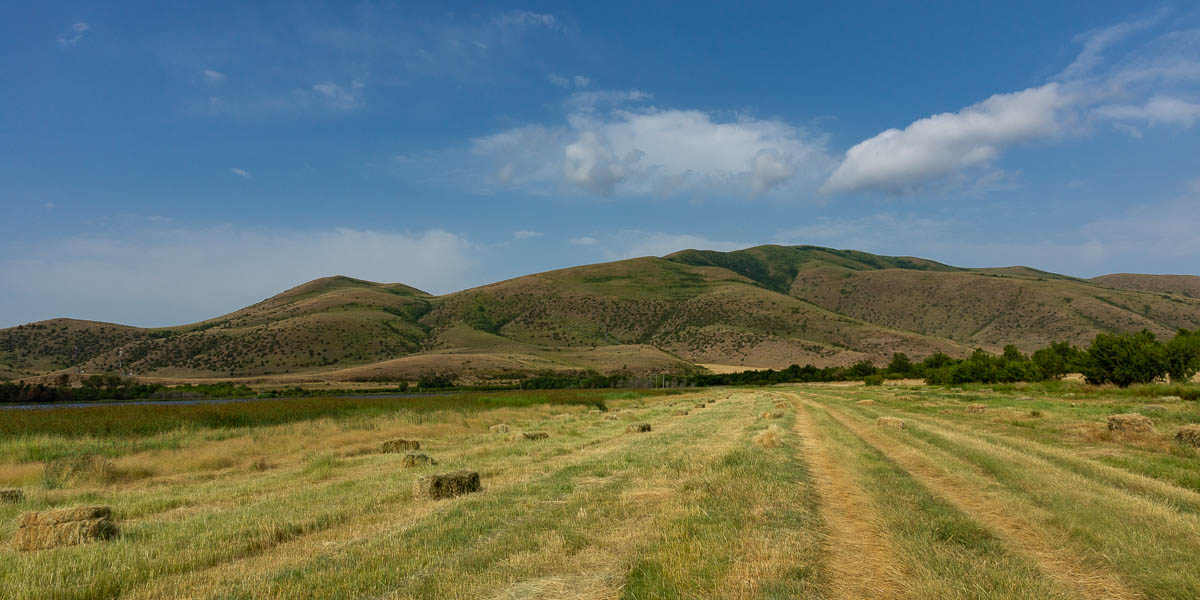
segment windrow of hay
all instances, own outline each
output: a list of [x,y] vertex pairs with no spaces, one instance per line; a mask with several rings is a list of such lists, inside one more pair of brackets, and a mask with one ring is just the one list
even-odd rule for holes
[[24,497],[24,492],[19,489],[0,489],[0,503],[17,503],[23,501]]
[[632,424],[628,425],[625,431],[628,433],[636,433],[649,432],[653,429],[649,423],[639,423],[637,424]]
[[689,410],[677,410],[675,411],[674,411],[673,415],[678,416],[685,416],[689,414]]
[[413,451],[420,449],[420,442],[413,440],[409,440],[397,438],[383,442],[380,446],[380,452],[385,453],[395,453]]
[[875,405],[875,401],[870,399],[866,399],[856,402],[856,404],[864,406],[870,406]]
[[493,433],[508,433],[510,430],[510,426],[506,424],[496,424],[489,427],[489,431]]
[[705,408],[706,405],[703,403],[699,403],[695,404],[695,406],[696,409],[701,409]]
[[986,411],[987,406],[983,404],[971,404],[966,407],[966,413],[982,413]]
[[875,426],[889,427],[903,429],[906,427],[905,422],[903,419],[897,417],[881,416],[876,419]]
[[427,454],[420,452],[408,452],[403,458],[401,464],[403,468],[410,468],[429,465],[436,465],[437,463],[434,459]]
[[779,401],[775,403],[774,408],[781,409],[788,408],[788,403],[784,401]]
[[757,446],[764,448],[775,448],[781,445],[780,437],[781,429],[776,425],[772,424],[767,429],[760,432],[752,438],[752,443]]
[[1107,418],[1107,426],[1110,431],[1132,432],[1141,433],[1153,431],[1153,423],[1149,418],[1143,415],[1130,413],[1111,415]]
[[477,472],[464,470],[454,472],[422,476],[414,484],[414,497],[437,499],[451,498],[465,494],[480,491],[481,487],[480,477]]
[[1168,410],[1165,406],[1155,404],[1149,404],[1141,406],[1140,409],[1145,412],[1160,412]]
[[1200,447],[1200,424],[1189,424],[1180,428],[1175,435],[1175,439],[1180,442],[1195,447]]
[[22,551],[32,551],[79,544],[113,538],[117,533],[117,528],[111,519],[111,508],[106,506],[85,507],[26,513],[21,516],[18,522],[18,528],[12,539],[12,544],[15,549]]

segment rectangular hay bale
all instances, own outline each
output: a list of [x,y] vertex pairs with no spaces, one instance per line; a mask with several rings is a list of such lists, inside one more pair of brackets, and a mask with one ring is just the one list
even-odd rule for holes
[[454,472],[422,476],[414,483],[414,496],[433,499],[446,499],[469,493],[481,491],[480,475],[476,472],[467,470],[461,470]]
[[0,503],[18,503],[24,500],[24,492],[19,489],[0,489]]
[[1110,431],[1114,431],[1143,433],[1153,431],[1153,423],[1150,418],[1143,415],[1131,413],[1111,415],[1107,418],[1107,426]]
[[11,540],[14,549],[22,551],[32,551],[79,544],[113,538],[119,531],[111,519],[111,508],[104,506],[94,506],[38,512],[23,513],[18,522],[18,528]]

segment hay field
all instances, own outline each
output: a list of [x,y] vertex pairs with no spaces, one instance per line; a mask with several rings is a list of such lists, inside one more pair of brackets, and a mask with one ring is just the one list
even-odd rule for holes
[[[477,399],[418,411],[374,408],[280,423],[200,427],[138,435],[7,434],[0,442],[0,486],[24,489],[24,501],[0,505],[0,588],[5,598],[878,598],[1192,598],[1200,596],[1200,455],[1174,433],[1200,420],[1196,402],[1107,394],[1082,397],[1083,386],[1000,390],[816,385],[759,389],[718,389],[674,395],[596,392],[581,402],[487,404]],[[32,552],[12,549],[18,516],[25,511],[84,505],[110,505],[121,533],[110,541]],[[420,476],[464,470],[479,472],[483,490],[446,501],[413,496]],[[380,443],[397,438],[416,440],[436,464],[403,468],[405,453],[380,453]],[[1112,414],[1146,414],[1153,431],[1109,430],[1105,419]],[[904,428],[876,426],[881,416],[903,420]],[[546,432],[547,439],[527,440],[527,432]],[[39,460],[37,447],[54,448]]]

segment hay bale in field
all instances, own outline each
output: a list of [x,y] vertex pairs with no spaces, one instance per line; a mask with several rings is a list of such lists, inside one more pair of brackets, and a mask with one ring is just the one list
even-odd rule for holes
[[779,401],[775,403],[774,408],[781,409],[788,408],[789,406],[787,402],[783,401]]
[[855,402],[857,405],[870,406],[874,405],[876,404],[874,400],[866,399]]
[[1181,401],[1181,397],[1172,395],[1170,396],[1164,396],[1159,398],[1163,401],[1173,402],[1180,401]]
[[615,414],[608,414],[603,417],[603,420],[610,421],[614,421],[619,420],[619,416]]
[[32,551],[79,544],[113,538],[117,533],[117,528],[111,519],[111,508],[106,506],[89,506],[76,508],[24,513],[18,520],[18,528],[12,539],[12,545],[17,551]]
[[510,426],[506,424],[496,424],[489,427],[489,431],[493,433],[508,433],[510,430]]
[[548,439],[549,436],[547,432],[522,432],[516,436],[516,439],[523,440],[530,440],[532,441]]
[[383,442],[380,446],[380,453],[395,453],[412,451],[421,449],[419,441],[401,439],[397,438]]
[[966,407],[966,413],[982,413],[986,411],[987,406],[983,404],[971,404]]
[[447,473],[428,475],[419,477],[414,484],[414,497],[437,499],[451,498],[465,494],[480,491],[481,487],[480,477],[477,472],[464,470]]
[[695,404],[695,406],[696,409],[701,409],[705,408],[706,405],[703,403],[699,403]]
[[629,424],[626,429],[626,433],[635,433],[650,432],[652,429],[651,425],[648,423]]
[[23,501],[24,497],[23,491],[19,489],[0,489],[0,503],[17,503]]
[[403,458],[401,463],[403,468],[410,468],[438,464],[435,460],[427,454],[420,452],[407,452]]
[[678,416],[685,416],[689,414],[689,412],[690,411],[681,409],[682,410],[677,410],[673,412],[673,415]]
[[889,427],[903,429],[905,428],[905,423],[903,419],[895,417],[881,416],[876,419],[876,426]]
[[774,412],[770,413],[770,418],[775,419],[779,419],[784,417],[786,413],[779,411]]
[[1109,430],[1113,431],[1143,433],[1153,431],[1153,423],[1148,417],[1138,414],[1127,413],[1123,414],[1110,415],[1107,419],[1107,425]]
[[782,445],[779,436],[781,431],[778,426],[772,424],[769,428],[759,433],[752,438],[752,443],[758,447],[767,448],[774,448]]
[[1178,430],[1175,436],[1175,440],[1191,446],[1200,448],[1200,424],[1189,424],[1182,427]]
[[1139,408],[1144,412],[1159,412],[1166,411],[1167,407],[1155,404],[1148,404]]

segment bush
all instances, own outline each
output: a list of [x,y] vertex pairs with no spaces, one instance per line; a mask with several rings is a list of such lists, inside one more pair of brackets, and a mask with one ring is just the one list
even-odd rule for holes
[[864,378],[864,383],[869,386],[879,386],[883,385],[885,379],[884,375],[880,374],[874,374]]

